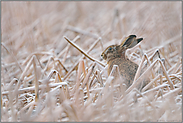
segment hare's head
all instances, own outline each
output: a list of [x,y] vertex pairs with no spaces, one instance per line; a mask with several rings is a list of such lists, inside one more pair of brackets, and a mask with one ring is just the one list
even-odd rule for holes
[[114,58],[120,57],[121,52],[120,54],[121,49],[120,51],[120,45],[112,45],[108,47],[102,52],[101,56],[103,59],[108,61]]
[[116,58],[120,58],[125,57],[125,53],[126,49],[131,48],[138,44],[139,42],[143,40],[143,38],[136,39],[136,35],[132,35],[128,36],[120,45],[112,45],[108,47],[102,52],[101,56],[104,60],[108,61],[113,59]]

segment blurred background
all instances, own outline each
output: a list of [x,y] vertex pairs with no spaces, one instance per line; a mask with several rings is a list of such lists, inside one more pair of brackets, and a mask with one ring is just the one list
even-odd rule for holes
[[[121,39],[131,34],[135,34],[139,37],[144,37],[143,45],[145,49],[152,48],[153,46],[160,45],[166,41],[175,37],[182,34],[182,9],[181,2],[177,1],[173,2],[171,1],[143,2],[139,1],[135,2],[117,1],[113,2],[109,1],[105,2],[86,1],[74,2],[68,2],[64,1],[56,2],[45,2],[29,1],[27,2],[2,2],[2,19],[1,24],[2,38],[2,42],[9,46],[15,55],[21,55],[23,52],[44,51],[52,49],[58,53],[62,50],[67,43],[63,38],[63,35],[67,36],[72,40],[77,34],[70,30],[67,26],[75,27],[85,31],[90,32],[94,35],[102,37],[102,42],[104,43],[112,41],[111,44],[115,43],[119,43],[119,40],[116,41],[115,39]],[[89,41],[87,41],[87,37],[83,37],[82,44],[86,45],[90,45]],[[108,34],[107,31],[111,31]],[[177,47],[180,48],[180,45]]]

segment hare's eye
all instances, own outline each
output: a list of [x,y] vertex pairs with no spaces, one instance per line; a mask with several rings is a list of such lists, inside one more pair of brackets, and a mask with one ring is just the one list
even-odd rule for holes
[[109,50],[111,51],[112,49],[110,46]]

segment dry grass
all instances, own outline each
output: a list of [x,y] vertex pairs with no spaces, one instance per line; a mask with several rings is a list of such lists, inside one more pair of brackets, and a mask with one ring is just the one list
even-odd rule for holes
[[[182,26],[182,9],[181,2],[121,2],[116,2],[2,2],[2,18],[1,25],[2,29],[1,56],[1,121],[35,121],[39,122],[44,121],[133,121],[139,122],[140,121],[167,121],[171,122],[176,121],[182,121],[182,59],[181,54]],[[112,44],[119,44],[124,38],[130,34],[134,34],[145,39],[140,44],[132,49],[127,50],[127,57],[138,64],[139,68],[135,78],[134,84],[126,90],[125,85],[123,85],[121,80],[113,79],[113,74],[119,71],[117,66],[114,66],[113,72],[108,76],[106,70],[106,62],[101,60],[100,55],[105,48]],[[149,84],[140,91],[134,88],[147,76],[150,78]],[[81,53],[74,47],[70,45],[66,39],[70,40],[79,47]],[[139,74],[141,70],[145,70],[142,75]],[[144,68],[144,63],[148,64]],[[158,57],[159,52],[160,58]]]

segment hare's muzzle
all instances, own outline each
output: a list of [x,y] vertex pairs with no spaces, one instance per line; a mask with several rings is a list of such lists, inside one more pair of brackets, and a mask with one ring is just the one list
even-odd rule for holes
[[101,58],[105,60],[106,59],[106,55],[105,54],[101,54]]

